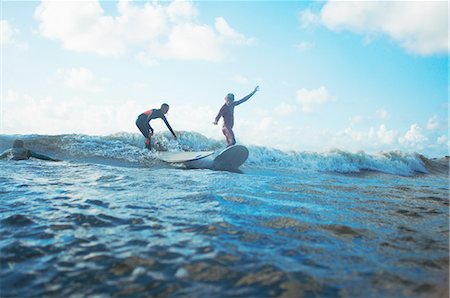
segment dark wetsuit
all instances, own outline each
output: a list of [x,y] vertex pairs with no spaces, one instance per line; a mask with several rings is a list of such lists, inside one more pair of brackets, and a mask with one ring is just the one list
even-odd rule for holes
[[175,133],[171,127],[162,111],[159,109],[151,109],[147,111],[146,111],[138,116],[136,123],[137,126],[146,139],[146,148],[151,149],[150,137],[154,130],[153,129],[150,125],[150,120],[158,118],[161,118],[165,123],[168,128],[174,137],[176,137]]
[[233,131],[232,129],[234,125],[234,108],[237,104],[233,102],[234,103],[230,103],[230,105],[224,104],[221,108],[218,114],[215,119],[216,123],[221,118],[219,117],[223,117],[223,124],[222,131],[226,138],[228,146],[234,145],[236,143]]
[[24,148],[11,148],[13,149],[9,149],[2,154],[0,155],[0,159],[2,159],[8,157],[12,160],[27,160],[31,157],[32,157],[44,160],[57,161],[59,160],[57,160],[41,154],[39,154],[28,149]]
[[219,121],[220,117],[223,117],[223,124],[222,131],[226,138],[228,146],[232,146],[232,145],[236,144],[234,133],[232,129],[234,125],[234,107],[243,103],[249,99],[255,92],[255,91],[250,94],[242,99],[238,101],[231,102],[230,105],[224,104],[221,108],[218,114],[215,119],[216,124]]

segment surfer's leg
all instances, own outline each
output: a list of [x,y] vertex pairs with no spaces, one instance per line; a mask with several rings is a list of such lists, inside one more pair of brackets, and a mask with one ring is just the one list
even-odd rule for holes
[[145,147],[149,150],[151,150],[151,139],[150,135],[146,138],[145,143]]
[[236,144],[236,142],[233,130],[230,127],[229,131],[230,137],[230,141],[228,146],[231,146]]
[[236,143],[233,131],[232,130],[232,129],[224,125],[222,131],[226,138],[228,147],[234,145]]
[[223,126],[222,131],[225,137],[226,137],[227,145],[230,146],[230,139],[228,129],[226,126]]
[[147,138],[149,133],[149,131],[145,126],[145,122],[141,121],[140,121],[139,117],[136,121],[136,125],[140,131],[143,135],[143,136]]
[[144,120],[140,120],[139,117],[136,121],[136,124],[139,129],[145,138],[146,138],[145,143],[145,147],[150,150],[151,149],[150,132],[150,126],[148,122]]

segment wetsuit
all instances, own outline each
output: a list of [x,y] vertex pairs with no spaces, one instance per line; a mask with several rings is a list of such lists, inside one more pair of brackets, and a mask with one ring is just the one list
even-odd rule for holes
[[221,108],[218,114],[215,119],[217,123],[222,116],[223,118],[223,124],[222,131],[226,138],[226,139],[228,146],[232,146],[236,143],[234,133],[232,129],[234,125],[234,107],[240,103],[235,103],[233,102],[229,104],[231,105],[224,104]]
[[[234,110],[235,106],[239,105],[245,102],[249,99],[259,90],[259,86],[257,86],[254,91],[249,94],[243,98],[237,101],[229,101],[229,106],[225,103],[221,108],[218,114],[215,119],[215,125],[222,116],[223,118],[223,124],[222,131],[225,136],[227,141],[228,147],[236,144],[236,142],[233,130],[234,120]],[[231,95],[233,94],[228,94]],[[234,99],[234,94],[233,97]]]
[[225,136],[227,141],[227,145],[230,146],[236,144],[234,133],[232,129],[234,125],[234,107],[243,103],[249,99],[256,91],[254,91],[248,95],[240,100],[232,102],[228,105],[225,103],[221,108],[218,114],[215,119],[216,124],[219,121],[220,117],[223,117],[223,124],[222,131]]
[[149,122],[153,119],[160,118],[162,119],[174,137],[176,137],[175,133],[171,127],[162,111],[159,109],[151,109],[147,111],[146,111],[138,116],[136,123],[137,126],[146,139],[146,148],[151,149],[151,145],[150,138],[154,131]]
[[2,154],[0,155],[0,159],[2,159],[8,157],[12,160],[27,160],[31,157],[32,157],[44,160],[57,161],[59,160],[57,160],[41,154],[39,154],[28,149],[24,148],[11,148],[13,149],[9,149]]

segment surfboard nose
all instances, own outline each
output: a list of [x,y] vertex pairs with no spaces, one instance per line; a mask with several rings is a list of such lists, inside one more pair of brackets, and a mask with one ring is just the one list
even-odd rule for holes
[[213,162],[213,168],[217,170],[231,170],[236,169],[244,163],[247,159],[249,155],[249,151],[245,146],[241,145],[234,145],[229,147],[228,147],[219,153],[215,158]]

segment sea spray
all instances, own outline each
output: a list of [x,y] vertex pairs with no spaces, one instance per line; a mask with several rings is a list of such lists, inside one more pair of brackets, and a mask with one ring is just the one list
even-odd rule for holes
[[[50,136],[44,135],[4,135],[0,136],[1,149],[5,150],[17,138],[23,139],[28,147],[46,153],[50,153],[61,159],[94,162],[101,160],[113,162],[127,163],[133,166],[155,166],[163,164],[157,159],[157,151],[199,151],[222,150],[225,146],[224,142],[208,138],[196,132],[178,131],[178,140],[174,140],[170,133],[166,132],[158,133],[152,138],[152,143],[155,150],[149,151],[144,148],[144,138],[138,133],[117,133],[106,136],[95,136],[76,134]],[[363,151],[352,152],[336,149],[323,152],[305,152],[285,151],[267,147],[248,145],[250,153],[246,166],[265,167],[278,167],[297,169],[314,170],[323,172],[356,173],[363,171],[374,171],[397,175],[408,176],[418,173],[428,173],[431,161],[416,153],[397,151],[379,152],[370,154]]]

